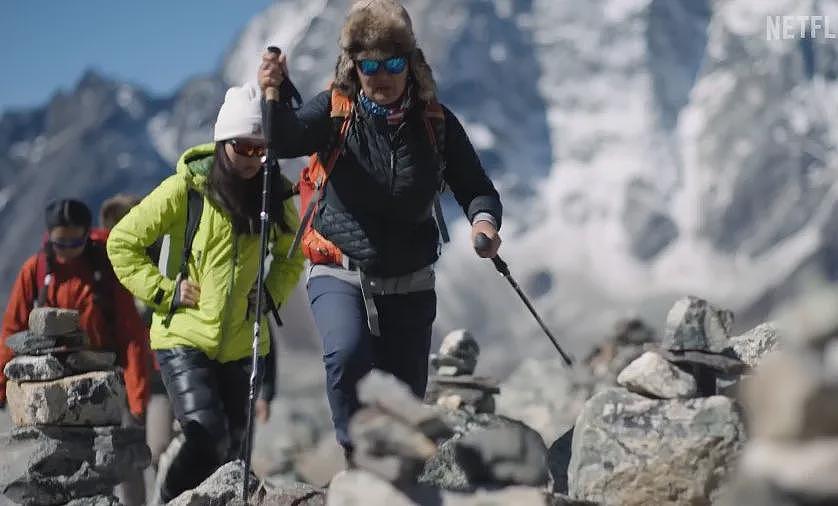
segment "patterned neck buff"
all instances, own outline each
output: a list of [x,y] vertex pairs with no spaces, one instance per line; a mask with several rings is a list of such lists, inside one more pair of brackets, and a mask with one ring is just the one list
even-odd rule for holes
[[402,98],[395,107],[381,106],[365,95],[363,89],[359,94],[359,102],[364,108],[367,113],[373,116],[380,117],[386,117],[389,126],[398,126],[403,122],[406,111],[408,111],[412,103],[412,88],[408,87]]

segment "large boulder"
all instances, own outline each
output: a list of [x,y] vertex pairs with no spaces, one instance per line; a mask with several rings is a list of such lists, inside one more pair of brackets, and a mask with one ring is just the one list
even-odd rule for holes
[[692,375],[670,363],[658,354],[653,352],[646,352],[622,371],[618,377],[618,383],[631,391],[645,396],[664,399],[691,398],[696,396],[697,390],[697,384],[695,379]]
[[40,355],[38,356],[17,356],[7,363],[4,369],[4,373],[7,379],[20,382],[45,381],[50,381],[64,377],[68,373],[63,364],[54,355]]
[[122,375],[115,371],[89,373],[46,382],[21,383],[11,380],[7,385],[7,397],[13,422],[18,426],[37,425],[90,426],[120,425],[125,403],[125,388]]
[[608,505],[687,504],[691,505],[710,504],[711,496],[731,469],[744,443],[745,428],[737,407],[731,399],[719,396],[687,400],[654,400],[620,389],[609,389],[594,396],[586,405],[575,426],[568,474],[570,495],[575,498],[599,502]]
[[143,431],[135,428],[99,427],[93,428],[45,426],[18,428],[0,438],[0,496],[17,503],[40,506],[62,504],[74,499],[102,494],[109,495],[115,485],[135,475],[150,464],[150,451],[146,445]]

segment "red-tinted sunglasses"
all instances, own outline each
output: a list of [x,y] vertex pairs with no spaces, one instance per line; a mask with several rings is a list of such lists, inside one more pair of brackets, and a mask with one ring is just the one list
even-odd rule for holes
[[232,139],[227,142],[233,147],[234,152],[239,155],[247,157],[260,157],[264,156],[266,152],[266,148],[264,145],[246,140],[240,139]]

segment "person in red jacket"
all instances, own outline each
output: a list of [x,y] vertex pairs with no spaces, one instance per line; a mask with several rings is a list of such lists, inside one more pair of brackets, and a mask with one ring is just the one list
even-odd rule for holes
[[90,349],[116,352],[118,366],[123,368],[129,410],[135,420],[142,424],[149,395],[147,365],[149,352],[148,332],[135,307],[133,297],[116,279],[105,251],[107,231],[91,229],[92,216],[88,207],[81,201],[66,199],[50,203],[46,209],[46,222],[48,237],[42,250],[25,261],[14,284],[5,313],[0,334],[0,407],[6,404],[6,379],[2,370],[13,357],[13,353],[5,344],[8,336],[27,329],[30,311],[36,306],[79,310],[81,330],[88,336]]

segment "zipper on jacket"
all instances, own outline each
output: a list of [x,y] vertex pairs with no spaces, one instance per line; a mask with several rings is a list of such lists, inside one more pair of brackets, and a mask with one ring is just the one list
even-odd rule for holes
[[223,320],[221,326],[221,338],[219,344],[219,354],[223,350],[223,346],[228,333],[228,326],[230,321],[232,308],[232,297],[235,284],[236,274],[236,270],[238,263],[238,247],[239,235],[234,232],[233,235],[233,249],[231,263],[231,274],[227,290]]

